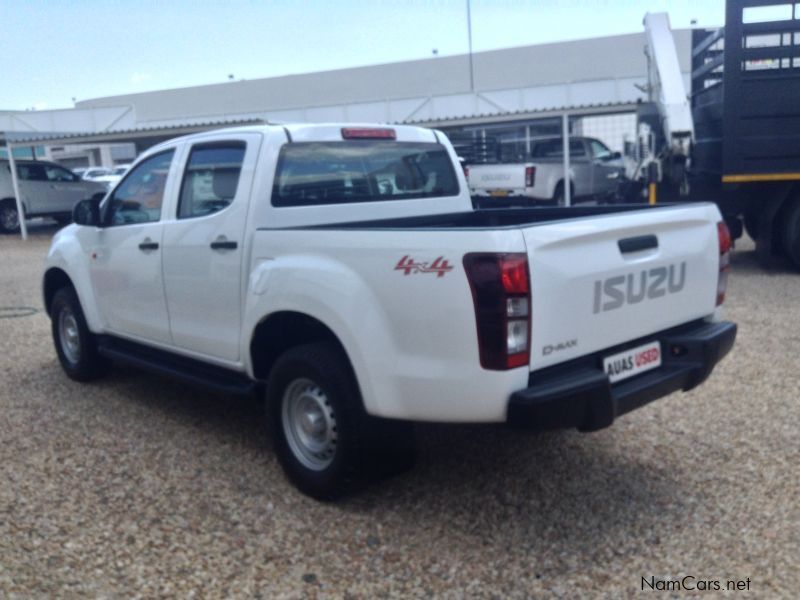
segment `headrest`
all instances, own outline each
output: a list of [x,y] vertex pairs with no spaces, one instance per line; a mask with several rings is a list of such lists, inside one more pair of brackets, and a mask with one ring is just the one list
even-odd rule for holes
[[240,168],[226,168],[222,169],[215,169],[213,173],[213,190],[216,197],[220,199],[232,200],[235,196],[240,172]]

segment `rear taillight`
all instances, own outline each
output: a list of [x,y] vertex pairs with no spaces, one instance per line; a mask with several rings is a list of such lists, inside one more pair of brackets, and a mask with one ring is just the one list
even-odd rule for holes
[[343,139],[396,139],[396,130],[389,128],[341,128],[341,134]]
[[464,256],[463,263],[472,292],[475,310],[481,366],[486,369],[503,370],[529,365],[530,344],[531,300],[527,256],[523,254],[470,253]]
[[730,269],[730,252],[732,245],[732,241],[729,229],[724,221],[720,221],[717,225],[719,244],[719,269],[716,305],[719,306],[724,302],[726,292],[728,276]]
[[463,166],[463,170],[465,178],[468,180],[469,178],[469,167],[467,166]]
[[535,181],[536,167],[530,166],[525,168],[525,183],[526,187],[534,187]]

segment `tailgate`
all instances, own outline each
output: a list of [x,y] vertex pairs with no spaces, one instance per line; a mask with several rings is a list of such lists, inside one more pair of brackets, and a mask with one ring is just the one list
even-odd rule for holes
[[604,216],[586,217],[529,227],[523,230],[529,258],[532,304],[531,369],[535,370],[607,348],[712,314],[715,309],[719,259],[717,223],[722,218],[713,204],[694,204],[690,206],[647,209]]
[[519,164],[499,164],[495,165],[473,165],[469,166],[469,184],[472,189],[489,192],[495,190],[501,190],[520,189],[525,187],[525,165]]

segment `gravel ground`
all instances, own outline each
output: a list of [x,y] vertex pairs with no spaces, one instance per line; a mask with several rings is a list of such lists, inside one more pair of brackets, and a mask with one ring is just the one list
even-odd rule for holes
[[[287,483],[269,447],[257,405],[192,390],[162,378],[120,368],[102,382],[84,386],[68,380],[58,367],[45,314],[0,319],[0,596],[24,598],[147,597],[377,597],[396,596],[495,597],[626,597],[641,594],[642,578],[749,579],[753,597],[796,597],[800,586],[800,383],[796,353],[800,347],[800,276],[783,269],[763,272],[756,266],[752,244],[743,241],[733,256],[734,272],[729,289],[728,316],[740,325],[738,344],[705,385],[688,394],[675,394],[622,418],[612,428],[590,434],[567,431],[537,436],[496,427],[422,427],[418,433],[419,463],[415,471],[371,488],[337,505],[319,504],[300,495]],[[8,236],[0,238],[0,307],[40,305],[41,264],[54,229],[39,228],[27,244]]]

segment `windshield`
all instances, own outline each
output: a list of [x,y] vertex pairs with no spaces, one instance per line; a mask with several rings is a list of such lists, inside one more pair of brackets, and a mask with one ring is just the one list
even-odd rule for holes
[[284,145],[280,154],[272,196],[273,206],[301,206],[451,196],[460,193],[457,179],[449,154],[443,145],[432,143],[410,143],[380,140],[359,141],[291,143]]

